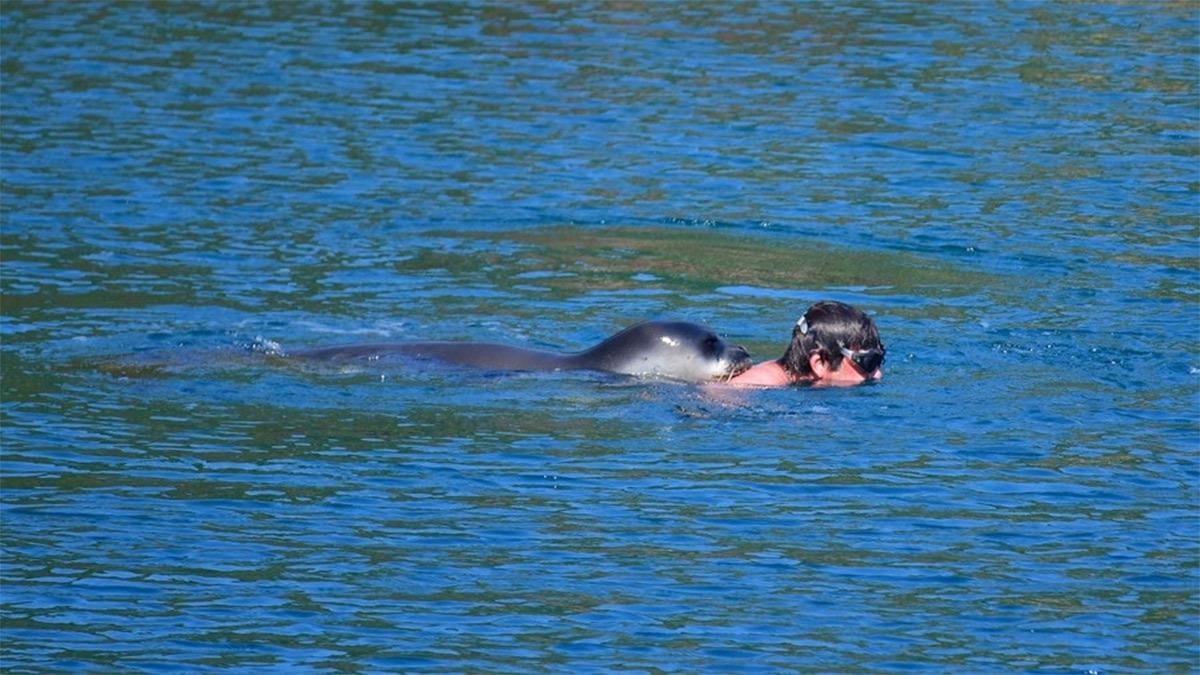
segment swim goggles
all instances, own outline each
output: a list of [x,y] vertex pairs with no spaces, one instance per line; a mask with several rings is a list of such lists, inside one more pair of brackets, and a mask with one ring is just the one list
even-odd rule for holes
[[850,350],[843,343],[839,341],[839,347],[841,352],[844,357],[851,360],[864,377],[870,377],[876,370],[882,366],[886,354],[886,350],[882,345],[877,348],[862,350]]

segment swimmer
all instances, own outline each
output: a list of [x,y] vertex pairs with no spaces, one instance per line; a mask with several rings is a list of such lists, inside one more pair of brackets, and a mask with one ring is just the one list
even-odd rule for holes
[[863,312],[847,304],[834,301],[820,301],[809,307],[793,329],[791,342],[783,356],[776,360],[760,362],[727,382],[731,385],[742,387],[783,387],[798,384],[810,384],[814,386],[849,386],[880,379],[886,350],[881,342],[874,321]]

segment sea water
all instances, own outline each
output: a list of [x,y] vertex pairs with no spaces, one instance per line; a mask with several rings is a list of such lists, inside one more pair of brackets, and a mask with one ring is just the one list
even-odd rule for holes
[[[1200,354],[1198,13],[1194,2],[1125,3],[5,3],[0,9],[0,367],[0,662],[7,671],[525,671],[696,670],[1179,672],[1200,668]],[[348,368],[299,366],[288,349],[402,339],[481,340],[574,351],[647,317],[702,321],[762,359],[779,357],[803,308],[822,298],[850,302],[874,316],[888,349],[884,380],[869,387],[738,392],[592,373],[501,373],[378,362]]]

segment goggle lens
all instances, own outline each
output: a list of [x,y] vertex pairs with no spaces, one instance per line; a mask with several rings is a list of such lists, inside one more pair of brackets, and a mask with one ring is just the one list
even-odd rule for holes
[[841,349],[843,356],[850,359],[864,376],[868,377],[881,367],[885,358],[886,350],[882,347],[873,349],[852,351],[843,346]]

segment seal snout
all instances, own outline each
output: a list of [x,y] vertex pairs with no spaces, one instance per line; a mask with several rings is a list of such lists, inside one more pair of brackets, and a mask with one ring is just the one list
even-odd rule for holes
[[730,345],[728,349],[727,354],[730,364],[728,373],[730,377],[734,377],[749,369],[753,364],[752,358],[747,350],[742,345]]

